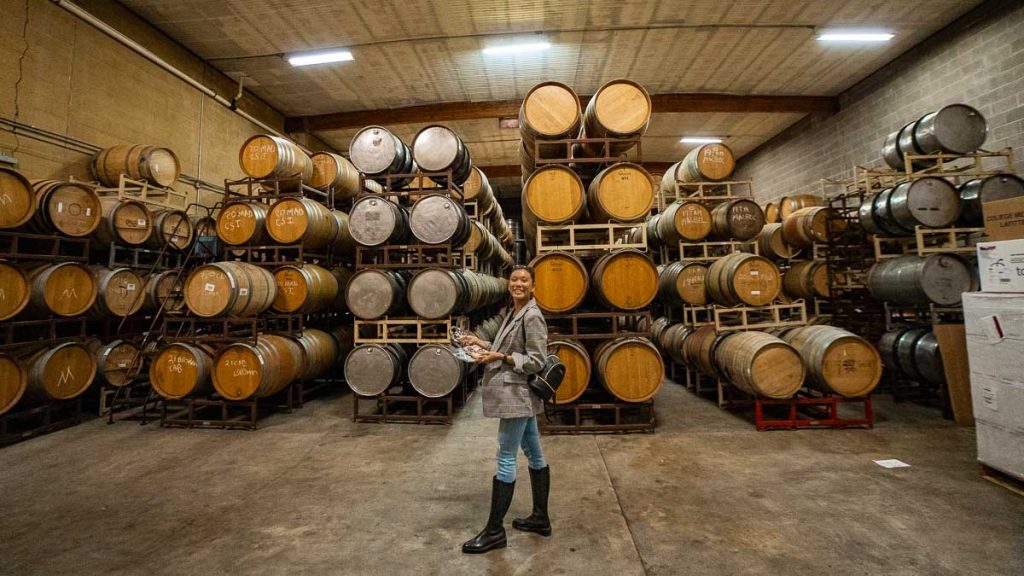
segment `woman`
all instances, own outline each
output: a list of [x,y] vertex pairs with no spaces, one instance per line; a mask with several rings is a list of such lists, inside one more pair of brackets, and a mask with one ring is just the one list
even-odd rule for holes
[[[542,402],[529,390],[528,377],[542,369],[547,351],[547,325],[533,297],[534,283],[533,271],[527,266],[518,265],[513,267],[507,286],[513,303],[491,342],[474,335],[462,336],[462,345],[477,345],[485,350],[476,356],[478,362],[485,365],[482,383],[483,409],[485,416],[500,418],[498,437],[497,475],[493,479],[490,514],[486,527],[472,539],[463,544],[463,553],[483,553],[493,549],[506,547],[507,543],[503,520],[512,500],[515,484],[517,452],[520,446],[528,459],[533,499],[533,512],[528,518],[513,520],[514,529],[551,536],[551,528],[547,511],[550,471],[544,460],[540,444],[536,416],[542,409]],[[481,334],[485,339],[492,336]]]

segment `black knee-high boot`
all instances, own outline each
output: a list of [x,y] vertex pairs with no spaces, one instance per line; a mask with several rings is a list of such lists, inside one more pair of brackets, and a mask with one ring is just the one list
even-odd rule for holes
[[472,539],[463,544],[462,551],[470,554],[483,553],[494,549],[507,547],[507,541],[503,521],[512,501],[515,484],[503,482],[494,477],[493,482],[490,514],[485,528]]
[[533,501],[533,509],[531,515],[524,519],[514,519],[512,525],[517,530],[536,533],[549,537],[552,533],[548,512],[548,498],[550,487],[550,466],[539,470],[529,469]]

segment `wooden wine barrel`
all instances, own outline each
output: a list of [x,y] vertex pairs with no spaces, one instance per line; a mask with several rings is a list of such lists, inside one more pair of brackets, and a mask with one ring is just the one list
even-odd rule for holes
[[26,367],[16,357],[0,351],[0,416],[9,411],[16,406],[23,396],[27,387],[28,375]]
[[712,234],[717,240],[732,240],[745,241],[755,238],[760,232],[764,225],[764,213],[756,203],[748,199],[734,199],[719,204],[711,210]]
[[32,288],[24,272],[19,268],[0,260],[0,321],[8,320],[18,315],[29,303]]
[[685,364],[709,376],[716,378],[721,378],[715,359],[715,352],[718,346],[727,334],[717,335],[714,325],[705,325],[697,328],[685,336],[682,342],[682,354]]
[[180,164],[174,152],[167,148],[144,145],[121,145],[103,149],[94,156],[91,165],[93,173],[102,184],[111,187],[119,186],[122,173],[132,180],[144,180],[167,188],[176,182],[180,174]]
[[499,303],[508,296],[507,280],[466,270],[455,271],[457,277],[461,277],[467,288],[464,311],[468,312]]
[[591,182],[588,189],[588,205],[591,219],[596,222],[634,222],[641,221],[648,215],[654,202],[654,191],[651,185],[649,173],[639,165],[627,162],[620,162],[603,169]]
[[313,250],[323,248],[333,243],[338,236],[340,223],[337,217],[325,205],[308,198],[282,198],[272,205],[266,217],[266,231],[277,243],[284,244],[301,243],[305,249]]
[[314,264],[304,264],[300,266],[292,265],[284,265],[273,272],[276,288],[276,293],[272,306],[273,310],[286,314],[300,313],[309,314],[323,311],[333,304],[339,297],[339,287],[337,277],[326,269]]
[[348,282],[345,299],[348,309],[358,318],[365,320],[374,320],[390,314],[394,314],[404,308],[407,280],[402,273],[390,270],[370,269],[363,269],[355,273]]
[[313,170],[309,185],[314,188],[325,191],[333,188],[335,200],[351,198],[359,194],[360,190],[360,176],[356,167],[347,159],[337,154],[326,152],[316,152],[311,157]]
[[276,296],[276,284],[274,276],[271,272],[259,266],[241,262],[218,262],[201,266],[190,273],[185,282],[184,297],[186,305],[193,314],[204,318],[222,316],[245,317],[257,315],[264,312],[270,308]]
[[0,166],[0,229],[17,228],[29,222],[33,217],[37,209],[37,196],[30,181],[15,170]]
[[146,244],[156,249],[161,249],[166,245],[174,250],[185,251],[190,248],[194,239],[194,231],[191,219],[185,212],[180,210],[160,209],[153,212],[153,232],[147,240]]
[[[595,95],[589,101],[583,116],[584,131],[587,138],[626,138],[643,135],[646,131],[651,117],[652,106],[649,94],[640,84],[629,80],[620,79],[608,82],[599,88]],[[634,143],[613,143],[610,147],[611,154],[620,154],[632,148]],[[602,153],[599,145],[587,146],[587,154],[592,156]]]
[[686,361],[683,351],[683,344],[687,338],[695,329],[680,323],[676,323],[669,326],[663,331],[661,336],[662,350],[676,363],[685,365]]
[[162,348],[153,358],[149,370],[150,383],[156,393],[166,399],[178,399],[190,396],[202,396],[213,392],[211,377],[214,357],[216,353],[212,347],[202,344],[171,343]]
[[313,165],[311,160],[297,144],[280,137],[269,135],[255,135],[244,141],[239,153],[239,160],[241,168],[246,175],[256,179],[275,178],[282,180],[277,185],[283,189],[296,189],[300,184],[309,184],[313,174]]
[[330,273],[334,276],[338,285],[338,296],[332,305],[335,310],[342,312],[348,311],[345,299],[349,283],[354,273],[350,268],[339,266],[330,269]]
[[815,242],[824,243],[828,241],[830,209],[825,207],[810,207],[797,210],[785,218],[782,225],[782,239],[785,243],[798,248],[811,248]]
[[350,228],[350,219],[347,213],[337,210],[331,210],[333,217],[337,220],[338,232],[333,242],[333,249],[336,256],[354,257],[358,244],[353,237]]
[[[354,135],[349,148],[349,158],[359,171],[383,184],[387,182],[389,174],[408,174],[414,172],[416,168],[412,152],[400,138],[386,128],[379,126],[367,126]],[[408,183],[410,179],[391,179],[390,188],[397,189]]]
[[335,325],[330,331],[331,336],[333,337],[337,345],[338,353],[336,364],[344,360],[354,347],[354,326],[350,323]]
[[792,196],[779,198],[779,218],[784,221],[790,215],[800,209],[805,208],[824,205],[824,200],[820,197],[809,194],[801,194]]
[[[472,166],[471,155],[469,149],[458,135],[448,127],[439,125],[431,125],[420,130],[413,139],[412,150],[414,160],[421,170],[428,172],[443,172],[451,170],[454,182],[460,185],[466,181],[469,177]],[[443,186],[447,177],[435,175],[430,178]]]
[[677,306],[689,305],[698,306],[705,306],[708,302],[708,297],[706,289],[706,277],[708,269],[704,264],[695,262],[674,262],[660,269],[658,280],[658,293],[662,300]]
[[469,287],[464,277],[450,270],[442,268],[426,268],[417,272],[409,281],[407,291],[407,299],[409,306],[417,316],[427,319],[437,319],[449,316],[465,308],[467,303]]
[[[924,177],[900,184],[890,191],[884,200],[885,204],[882,208],[882,218],[887,218],[906,234],[912,234],[917,226],[940,228],[951,226],[960,216],[960,196],[954,185],[944,178],[936,177]],[[891,224],[885,228],[893,228]]]
[[295,379],[306,381],[314,379],[324,374],[337,363],[339,350],[338,343],[332,335],[322,330],[311,328],[305,328],[300,336],[293,339],[300,349],[302,360],[300,367]]
[[869,270],[866,283],[872,296],[879,300],[903,304],[924,304],[933,303],[940,306],[951,306],[960,303],[962,293],[970,291],[973,283],[972,271],[963,259],[953,254],[931,254],[923,257],[911,255],[879,261]]
[[116,339],[101,346],[95,353],[97,372],[109,385],[116,387],[124,387],[132,382],[131,372],[136,365],[141,363],[143,359],[139,348],[131,343],[120,339]]
[[[529,90],[523,100],[519,113],[519,129],[524,148],[530,157],[534,157],[534,141],[539,140],[555,140],[575,138],[579,134],[582,123],[581,105],[577,95],[569,86],[556,82],[539,83]],[[544,147],[540,154],[549,156],[558,147],[552,147],[550,151]]]
[[37,352],[26,361],[28,376],[24,398],[38,401],[49,400],[68,400],[76,398],[84,393],[89,388],[96,376],[96,364],[95,357],[84,345],[73,342],[67,342]]
[[694,148],[685,156],[683,160],[670,166],[661,180],[661,189],[667,194],[675,194],[677,181],[681,188],[688,189],[697,188],[692,184],[702,182],[717,182],[727,179],[732,173],[735,167],[735,158],[730,148],[722,143],[709,143]]
[[801,250],[792,246],[785,241],[783,231],[783,224],[775,223],[773,224],[766,224],[758,235],[757,240],[759,252],[762,256],[779,260],[784,260],[792,258],[800,254]]
[[880,339],[878,348],[885,367],[896,372],[897,376],[928,384],[940,385],[946,382],[941,355],[937,340],[929,328],[925,327],[899,328],[886,333]]
[[717,346],[715,352],[715,361],[719,371],[729,382],[741,390],[754,396],[776,399],[790,399],[804,384],[805,370],[799,354],[794,348],[779,338],[760,332],[736,332],[725,337]]
[[982,207],[985,203],[1024,196],[1024,179],[1012,174],[1004,173],[966,181],[959,188],[959,194],[961,201],[961,209],[960,222],[966,227],[983,227],[985,223]]
[[64,317],[72,317],[84,314],[90,309],[97,299],[98,289],[96,282],[87,266],[72,262],[65,262],[56,264],[42,264],[24,269],[24,273],[30,288],[29,305],[36,314],[48,316],[51,314]]
[[708,269],[706,286],[709,297],[716,302],[729,306],[744,304],[751,306],[762,306],[770,304],[779,294],[781,287],[781,280],[779,271],[775,264],[763,257],[744,253],[734,253],[714,261]]
[[700,203],[688,201],[678,201],[669,204],[659,216],[655,228],[658,241],[662,244],[672,246],[681,241],[696,242],[702,241],[711,233],[712,227],[711,214],[707,207]]
[[344,369],[347,382],[355,394],[362,396],[377,396],[384,393],[391,387],[397,384],[407,360],[407,355],[399,344],[366,344],[355,347],[346,357]]
[[415,203],[410,211],[408,223],[410,232],[422,244],[450,244],[454,247],[462,246],[469,239],[472,225],[469,217],[461,203],[445,195],[437,194],[431,194],[420,197]]
[[963,104],[951,104],[923,116],[913,126],[913,140],[916,147],[926,154],[944,153],[955,154],[967,154],[975,151],[984,144],[987,134],[987,126],[985,118],[978,110]]
[[184,296],[184,277],[179,276],[179,270],[168,270],[162,272],[154,273],[146,277],[143,289],[144,293],[144,308],[148,311],[154,313],[162,309],[166,313],[176,313],[184,311],[186,307]]
[[818,260],[804,261],[796,263],[784,273],[782,280],[783,291],[792,299],[801,299],[828,298],[830,294],[827,266],[824,261]]
[[130,268],[120,268],[110,269],[100,265],[90,265],[89,269],[97,286],[97,296],[92,307],[92,314],[96,317],[102,318],[117,317],[123,318],[139,312],[145,303],[144,288],[144,279]]
[[481,169],[474,166],[467,181],[463,185],[463,194],[465,202],[477,202],[479,216],[487,216],[494,210],[497,203],[492,187],[487,177]]
[[595,351],[594,362],[599,381],[606,390],[618,399],[625,402],[642,402],[650,399],[657,393],[661,386],[664,374],[664,364],[658,350],[647,338],[625,337],[603,342]]
[[590,357],[586,349],[579,341],[563,338],[553,338],[548,341],[548,353],[557,355],[560,361],[565,365],[566,371],[562,383],[557,390],[553,404],[564,404],[573,402],[580,398],[586,390],[590,382],[592,370]]
[[418,348],[409,360],[408,367],[409,382],[418,393],[427,398],[442,398],[454,391],[467,373],[467,364],[455,357],[450,347],[446,345],[432,344],[427,344]]
[[[35,192],[37,207],[33,216],[28,225],[28,229],[38,234],[51,234],[56,233],[73,237],[83,237],[91,235],[101,224],[103,216],[102,205],[99,197],[92,187],[78,182],[69,182],[50,180],[34,180],[32,185]],[[10,209],[10,205],[0,204],[0,221],[5,217],[2,213]]]
[[637,310],[648,306],[658,294],[658,275],[655,264],[642,252],[631,249],[610,252],[599,258],[594,265],[591,284],[595,294],[604,305],[621,310]]
[[229,400],[243,400],[268,397],[286,388],[301,372],[303,359],[301,347],[294,341],[288,338],[267,334],[258,334],[255,344],[247,342],[238,342],[230,344],[218,352],[213,362],[212,381],[215,389],[220,395]]
[[539,307],[546,312],[559,314],[569,312],[581,304],[586,296],[589,283],[588,269],[577,256],[566,252],[547,252],[536,257],[529,263],[534,272],[534,297]]
[[360,245],[374,247],[390,244],[403,244],[409,235],[408,224],[409,215],[405,208],[385,198],[366,196],[355,200],[349,214],[349,231],[353,239]]
[[780,223],[779,208],[775,203],[767,203],[764,208],[765,216],[765,220],[767,224],[773,224]]
[[785,332],[781,338],[796,350],[803,362],[805,369],[815,383],[823,389],[847,397],[861,397],[870,394],[880,382],[882,371],[882,360],[877,350],[866,340],[848,331],[830,326],[819,325],[794,328]]
[[561,165],[548,165],[533,173],[525,182],[522,194],[523,216],[523,225],[525,230],[535,229],[537,223],[562,224],[581,220],[586,210],[586,197],[582,181],[575,172]]
[[92,233],[92,238],[103,246],[115,242],[130,246],[141,246],[150,238],[154,230],[153,216],[149,209],[141,202],[134,200],[121,200],[111,197],[101,197],[102,221]]
[[249,202],[240,201],[230,203],[222,209],[217,219],[217,236],[226,244],[234,246],[247,245],[258,245],[266,238],[267,221],[269,209],[266,205],[256,202]]

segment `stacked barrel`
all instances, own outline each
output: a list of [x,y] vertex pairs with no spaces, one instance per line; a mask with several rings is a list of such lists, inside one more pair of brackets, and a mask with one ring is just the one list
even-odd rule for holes
[[212,226],[221,250],[218,260],[202,264],[182,278],[182,303],[192,321],[182,331],[169,329],[153,356],[148,373],[153,388],[167,403],[212,398],[228,403],[259,401],[281,393],[296,383],[331,377],[340,369],[340,360],[352,346],[351,330],[343,320],[345,311],[344,291],[352,272],[341,263],[354,257],[355,243],[350,232],[346,201],[357,195],[364,183],[353,164],[338,154],[316,153],[312,158],[294,143],[274,136],[260,135],[248,139],[239,150],[240,168],[249,178],[226,182],[226,201]]
[[773,204],[763,209],[747,195],[751,184],[729,181],[734,163],[731,151],[724,144],[705,144],[690,151],[683,160],[671,166],[661,181],[659,212],[647,221],[647,241],[660,247],[658,308],[662,315],[653,322],[653,337],[669,363],[686,368],[686,380],[699,394],[703,377],[758,399],[787,400],[807,389],[813,394],[858,398],[868,395],[879,382],[882,363],[871,343],[847,331],[827,326],[801,326],[805,321],[804,302],[827,295],[828,279],[825,263],[812,258],[800,259],[801,253],[812,255],[828,236],[827,211],[815,197],[794,196],[781,203],[781,210]]
[[[548,81],[529,89],[519,110],[523,183],[522,196],[522,226],[535,277],[535,299],[549,320],[549,350],[557,354],[567,366],[567,376],[556,397],[555,404],[577,404],[595,395],[609,396],[617,403],[638,403],[650,401],[660,388],[663,365],[639,318],[649,317],[649,308],[657,293],[657,271],[643,241],[629,241],[630,248],[615,248],[647,218],[655,200],[652,179],[636,153],[626,162],[626,155],[637,146],[650,120],[651,100],[643,86],[628,80],[615,80],[602,85],[584,108],[570,86]],[[569,250],[551,249],[538,232],[539,225],[575,239]],[[611,329],[611,316],[624,316],[629,329]],[[558,331],[571,324],[579,330],[578,338],[561,336]],[[592,233],[597,242],[585,240]]]
[[[353,330],[358,344],[344,360],[346,378],[353,391],[361,397],[382,397],[398,386],[413,397],[432,399],[447,398],[468,382],[471,365],[458,357],[450,345],[449,327],[457,325],[463,316],[485,314],[507,298],[504,272],[511,264],[511,233],[486,175],[472,164],[470,151],[460,137],[448,127],[434,125],[419,130],[410,145],[384,126],[369,126],[357,132],[350,145],[350,157],[358,169],[381,185],[382,191],[364,193],[355,198],[349,217],[351,234],[358,251],[355,269],[342,295],[355,320]],[[474,204],[472,212],[466,210],[468,201]]]

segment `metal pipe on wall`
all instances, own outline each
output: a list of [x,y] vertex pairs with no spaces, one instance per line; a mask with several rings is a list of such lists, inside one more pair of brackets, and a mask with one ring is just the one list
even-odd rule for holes
[[[72,2],[65,0],[50,0],[55,4],[78,17],[166,71],[172,74],[217,102],[268,133],[291,141],[292,139],[267,124],[235,106],[232,102],[222,97],[211,89],[161,58],[140,44]],[[298,146],[308,153],[308,149],[300,145]]]

